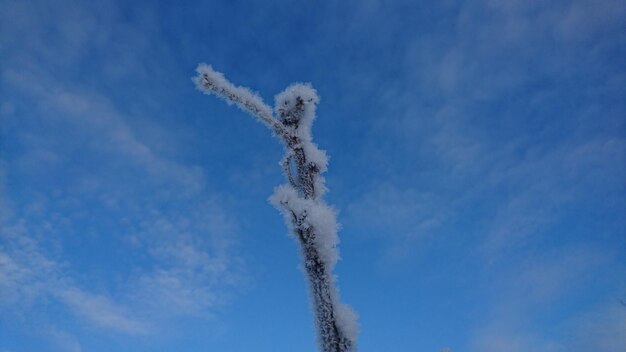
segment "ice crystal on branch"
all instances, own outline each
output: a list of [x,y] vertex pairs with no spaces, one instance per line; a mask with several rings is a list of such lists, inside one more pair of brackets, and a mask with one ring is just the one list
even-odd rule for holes
[[207,94],[213,94],[249,113],[270,128],[285,147],[285,155],[280,163],[288,183],[277,187],[269,200],[284,216],[290,231],[300,244],[314,312],[319,344],[322,352],[348,352],[356,350],[356,339],[358,328],[354,311],[348,306],[341,303],[332,270],[339,258],[338,247],[338,227],[334,210],[320,198],[326,190],[324,179],[321,175],[327,170],[328,159],[325,152],[321,150],[313,143],[311,131],[319,98],[314,88],[309,84],[296,83],[291,85],[275,97],[275,106],[273,110],[263,102],[261,98],[246,88],[235,86],[226,79],[223,74],[213,70],[210,65],[200,64],[197,69],[198,76],[192,78],[198,89]]

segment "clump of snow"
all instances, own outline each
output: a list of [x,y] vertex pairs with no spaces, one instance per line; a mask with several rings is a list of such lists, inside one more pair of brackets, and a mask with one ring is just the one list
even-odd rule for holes
[[[297,205],[300,204],[297,190],[293,187],[287,184],[283,184],[275,188],[274,192],[270,198],[269,197],[269,202],[281,211],[286,216],[290,223],[292,214],[288,211],[292,211],[295,213],[301,213],[297,209]],[[287,203],[290,207],[286,208]]]
[[306,199],[301,197],[295,188],[287,184],[276,187],[273,195],[269,199],[270,203],[274,205],[285,217],[286,223],[290,224],[293,233],[294,227],[294,215],[297,219],[301,219],[303,228],[313,228],[315,235],[314,244],[322,260],[330,270],[339,259],[339,255],[337,246],[339,241],[337,233],[339,227],[336,221],[335,211],[329,206],[320,200]]
[[300,125],[302,129],[310,131],[310,128],[315,117],[315,113],[316,107],[319,102],[319,98],[315,89],[311,85],[310,83],[294,83],[288,87],[282,92],[275,96],[275,112],[279,115],[283,112],[295,109],[298,99],[302,99],[304,111],[300,117]]
[[314,176],[314,185],[316,193],[316,196],[320,197],[324,195],[328,190],[325,184],[325,178],[319,174]]
[[344,334],[348,339],[352,341],[356,341],[360,328],[357,321],[359,315],[348,305],[341,303],[337,299],[335,304],[335,316],[337,323],[338,328],[340,328]]
[[[211,65],[202,63],[197,66],[196,71],[199,74],[191,79],[196,83],[197,89],[208,94],[214,94],[213,90],[209,87],[215,87],[216,89],[234,86],[227,80],[223,74],[214,70]],[[234,103],[231,101],[227,101],[227,104],[231,105]]]
[[323,202],[319,201],[312,201],[310,207],[307,211],[306,223],[315,229],[315,237],[314,242],[319,254],[321,258],[326,264],[330,271],[339,259],[339,252],[337,247],[339,240],[337,235],[338,227],[334,210]]
[[306,143],[301,143],[308,161],[313,163],[317,166],[320,173],[323,173],[327,171],[328,161],[328,157],[325,151],[318,148],[314,143],[310,142]]

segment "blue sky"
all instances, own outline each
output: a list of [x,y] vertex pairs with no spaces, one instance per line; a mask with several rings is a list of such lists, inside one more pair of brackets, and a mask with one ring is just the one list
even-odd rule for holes
[[83,1],[1,1],[0,17],[0,351],[315,351],[315,337],[297,246],[267,198],[283,180],[278,164],[283,151],[266,128],[235,108],[197,91],[190,79],[198,62],[208,62],[237,84],[252,87],[271,105],[274,95],[294,81],[311,82],[321,97],[314,131],[316,143],[330,155],[326,200],[339,210],[342,261],[335,267],[343,300],[353,306],[360,316],[359,351],[569,351],[621,351],[626,343],[626,254],[625,250],[626,104],[626,5],[620,0],[427,2],[339,1],[212,1],[202,2]]

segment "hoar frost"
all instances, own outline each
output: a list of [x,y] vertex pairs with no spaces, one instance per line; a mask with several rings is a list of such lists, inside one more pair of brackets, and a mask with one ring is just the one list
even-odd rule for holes
[[327,265],[328,269],[332,269],[338,260],[339,256],[337,246],[338,242],[338,238],[337,234],[338,226],[335,219],[335,214],[332,208],[322,202],[299,197],[298,192],[291,185],[282,185],[275,188],[274,194],[269,198],[270,203],[280,210],[292,232],[295,232],[293,220],[294,215],[298,218],[302,219],[300,227],[306,229],[315,229],[315,237],[312,239],[318,251],[320,256]]
[[301,245],[304,267],[309,283],[311,301],[315,315],[319,345],[323,352],[343,352],[356,351],[356,340],[358,329],[356,313],[348,306],[340,302],[332,270],[339,258],[338,247],[338,226],[334,210],[320,198],[326,190],[324,179],[320,174],[327,170],[328,159],[325,152],[319,149],[312,141],[311,129],[319,98],[314,88],[309,84],[295,83],[276,96],[274,110],[266,105],[258,95],[243,87],[238,87],[229,82],[222,73],[213,70],[210,65],[200,64],[197,69],[198,76],[192,78],[198,89],[207,94],[215,95],[251,114],[271,129],[274,134],[285,146],[285,155],[280,163],[288,183],[277,187],[269,201],[281,211],[292,234]]

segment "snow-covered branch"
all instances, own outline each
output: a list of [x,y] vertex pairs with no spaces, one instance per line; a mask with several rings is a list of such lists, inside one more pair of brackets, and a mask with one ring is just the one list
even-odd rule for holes
[[264,103],[260,97],[244,87],[239,87],[226,80],[223,74],[214,70],[210,65],[204,64],[199,64],[196,70],[198,74],[193,80],[197,88],[206,94],[213,94],[225,100],[229,105],[234,103],[241,109],[251,114],[273,130],[279,135],[283,129],[282,126],[272,117],[272,109]]
[[338,247],[338,228],[335,211],[320,198],[326,190],[322,175],[327,169],[328,159],[325,152],[321,150],[313,143],[311,130],[319,98],[314,88],[309,84],[296,83],[291,85],[275,97],[274,113],[259,97],[246,88],[233,85],[220,73],[213,70],[210,65],[200,64],[197,69],[198,75],[193,79],[198,88],[207,94],[214,94],[250,113],[273,130],[275,134],[285,146],[285,155],[281,162],[288,184],[277,187],[269,202],[281,211],[291,232],[300,243],[314,311],[320,347],[323,352],[347,352],[356,351],[356,338],[358,331],[355,314],[350,307],[341,303],[332,270],[339,258]]

